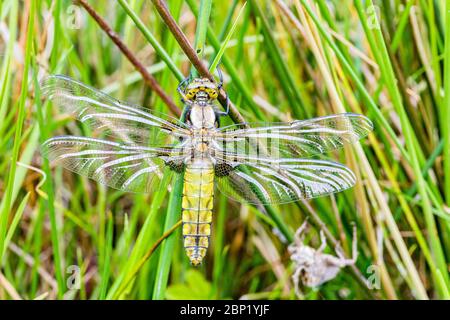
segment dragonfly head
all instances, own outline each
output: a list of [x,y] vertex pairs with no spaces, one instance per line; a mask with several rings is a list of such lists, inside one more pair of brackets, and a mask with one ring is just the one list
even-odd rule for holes
[[218,87],[216,83],[206,78],[196,78],[186,87],[185,91],[185,95],[187,99],[191,101],[202,102],[210,102],[213,100],[217,99],[219,91]]

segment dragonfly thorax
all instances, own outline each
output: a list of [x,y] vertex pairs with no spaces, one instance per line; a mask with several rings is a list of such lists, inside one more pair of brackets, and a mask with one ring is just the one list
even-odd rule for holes
[[211,104],[207,104],[203,105],[203,104],[194,103],[190,108],[190,110],[187,119],[190,123],[194,129],[200,129],[204,128],[207,129],[211,129],[215,127],[216,121],[216,115],[213,107]]
[[193,139],[193,143],[192,143],[194,150],[193,149],[193,154],[200,157],[208,156],[210,152],[210,147],[209,147],[211,139],[208,136],[204,135],[206,136],[201,136]]

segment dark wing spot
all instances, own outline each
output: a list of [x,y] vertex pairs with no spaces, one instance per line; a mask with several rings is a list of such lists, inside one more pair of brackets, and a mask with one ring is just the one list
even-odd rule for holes
[[229,173],[235,169],[231,165],[224,163],[218,163],[214,168],[216,177],[223,177],[228,175]]
[[173,160],[166,162],[166,165],[173,171],[177,173],[181,173],[184,171],[185,167],[185,166],[184,162],[180,161],[171,161]]

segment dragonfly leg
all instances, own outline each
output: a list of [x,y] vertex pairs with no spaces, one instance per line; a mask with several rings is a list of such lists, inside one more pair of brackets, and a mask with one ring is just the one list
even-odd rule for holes
[[220,68],[220,67],[217,66],[217,71],[219,79],[218,87],[219,91],[223,86],[223,74]]
[[181,97],[181,101],[184,103],[188,103],[189,100],[186,97],[184,93],[186,87],[191,79],[191,75],[189,75],[189,76],[182,80],[179,85],[178,84],[177,90]]
[[[224,81],[223,78],[223,74],[220,68],[220,67],[217,66],[216,68],[219,79],[219,83],[217,84],[217,88],[220,90],[223,86]],[[229,114],[229,106],[230,102],[229,99],[228,94],[224,93],[226,94],[226,110],[222,112],[217,112],[217,115],[220,116],[225,116]]]
[[229,107],[230,103],[228,94],[225,93],[226,97],[226,109],[225,111],[221,111],[217,112],[217,115],[220,116],[227,116],[229,113]]

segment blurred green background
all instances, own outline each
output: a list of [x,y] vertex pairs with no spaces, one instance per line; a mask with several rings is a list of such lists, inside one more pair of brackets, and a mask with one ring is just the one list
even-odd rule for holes
[[[64,74],[90,85],[115,97],[175,116],[177,112],[161,99],[80,3],[65,0],[0,0],[0,299],[391,299],[450,299],[449,261],[450,240],[450,1],[402,0],[383,1],[265,0],[238,1],[176,0],[167,1],[168,11],[207,66],[221,50],[221,65],[225,77],[224,88],[246,122],[288,121],[345,112],[361,113],[373,120],[375,131],[359,144],[328,156],[349,166],[356,174],[358,182],[354,188],[333,196],[273,207],[267,212],[228,199],[216,192],[212,239],[206,260],[200,268],[191,268],[184,252],[180,227],[171,233],[165,233],[182,217],[171,206],[168,180],[155,192],[147,195],[134,195],[110,189],[51,164],[40,156],[39,145],[49,137],[58,134],[78,134],[82,128],[69,117],[56,113],[51,104],[41,99],[38,82],[47,74]],[[143,0],[87,1],[118,35],[129,50],[181,110],[176,88],[181,79],[191,71],[193,57],[186,54],[155,6],[158,1]],[[317,288],[300,287],[300,296],[296,295],[291,277],[295,269],[287,249],[296,230],[306,217],[311,225],[305,242],[316,249],[320,244],[318,230],[325,229],[328,241],[327,253],[335,255],[334,247],[339,241],[347,255],[351,256],[352,222],[357,226],[358,259],[354,267],[346,267],[333,279]],[[225,117],[222,124],[231,124],[233,120]]]

